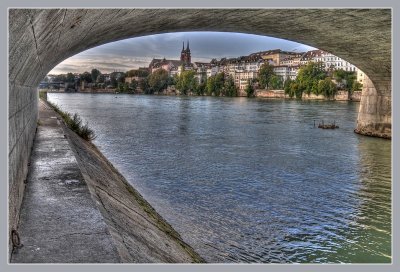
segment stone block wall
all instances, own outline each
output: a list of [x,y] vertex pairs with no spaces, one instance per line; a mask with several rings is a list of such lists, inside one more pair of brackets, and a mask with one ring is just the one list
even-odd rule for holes
[[25,10],[10,10],[9,29],[9,88],[8,92],[9,102],[8,123],[9,121],[8,142],[8,152],[9,164],[8,173],[9,178],[8,182],[9,198],[9,232],[17,228],[19,219],[20,209],[24,193],[25,185],[24,181],[26,178],[28,170],[28,163],[30,156],[37,125],[38,115],[38,91],[36,87],[38,84],[38,80],[43,74],[42,63],[37,53],[35,33],[32,27],[30,18]]
[[334,100],[341,101],[346,101],[350,99],[349,94],[347,91],[338,91],[334,97]]
[[362,91],[354,91],[350,96],[350,100],[355,101],[360,101],[361,99],[361,97]]
[[380,88],[378,91],[372,81],[366,76],[364,78],[362,91],[359,112],[355,132],[360,134],[391,139],[391,82],[387,82],[387,85],[379,84]]
[[269,90],[257,89],[255,93],[257,97],[270,98],[288,98],[287,94],[286,96],[284,90]]
[[9,155],[9,223],[10,231],[17,228],[19,216],[19,211],[22,201],[25,186],[24,181],[27,175],[28,163],[36,130],[38,117],[38,93],[36,89],[31,87],[23,86],[11,82],[9,97]]

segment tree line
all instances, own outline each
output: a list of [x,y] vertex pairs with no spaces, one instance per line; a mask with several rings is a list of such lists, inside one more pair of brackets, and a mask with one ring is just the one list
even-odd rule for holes
[[[171,77],[167,71],[163,69],[159,69],[152,73],[145,69],[132,70],[125,72],[114,72],[107,78],[97,69],[92,69],[91,72],[84,72],[77,78],[71,73],[54,76],[53,81],[79,84],[83,81],[87,83],[92,87],[99,88],[111,87],[122,93],[135,93],[138,88],[142,90],[144,94],[150,94],[159,93],[171,87],[175,88],[181,95],[195,95],[222,96],[235,97],[239,95],[239,89],[235,84],[235,80],[231,75],[227,76],[222,72],[216,74],[207,78],[206,73],[198,74],[192,70],[184,70],[182,66],[183,71],[178,75]],[[285,80],[274,72],[274,66],[268,63],[264,63],[260,68],[257,78],[248,80],[247,84],[244,90],[248,97],[254,97],[256,88],[267,89],[284,89],[285,93],[292,97],[301,98],[303,93],[308,94],[323,95],[326,97],[333,97],[339,89],[345,90],[351,93],[361,88],[361,84],[357,82],[355,72],[349,72],[341,69],[324,71],[322,63],[315,63],[311,62],[299,69],[298,74],[294,81],[289,78]],[[128,83],[125,78],[131,78]],[[138,79],[131,79],[135,77]]]
[[352,93],[361,89],[362,85],[357,80],[356,72],[346,71],[342,69],[334,70],[329,69],[328,71],[324,70],[321,63],[315,63],[311,62],[299,69],[296,79],[292,80],[289,79],[285,81],[284,86],[285,93],[291,97],[302,98],[303,93],[308,94],[323,95],[328,98],[334,97],[338,90],[341,89],[346,91]]

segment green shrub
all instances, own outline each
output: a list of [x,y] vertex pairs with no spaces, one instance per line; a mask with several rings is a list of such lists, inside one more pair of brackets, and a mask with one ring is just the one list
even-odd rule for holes
[[40,90],[39,93],[39,98],[45,101],[47,101],[47,91],[43,90]]
[[72,117],[70,113],[62,111],[59,107],[59,106],[54,104],[50,102],[47,103],[62,117],[62,118],[67,126],[78,135],[82,138],[87,141],[91,141],[95,139],[97,137],[96,136],[93,130],[89,127],[88,123],[84,124],[83,126],[82,121],[82,120],[76,112]]

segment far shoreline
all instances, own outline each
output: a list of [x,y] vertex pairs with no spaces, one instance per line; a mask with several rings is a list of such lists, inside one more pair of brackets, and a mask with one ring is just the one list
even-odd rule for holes
[[[100,90],[84,91],[61,91],[45,89],[38,89],[48,92],[46,93],[50,93],[85,94],[112,94],[117,95],[124,94],[129,95],[152,96],[162,96],[197,97],[214,97],[245,98],[272,100],[280,100],[315,101],[321,101],[352,102],[360,102],[361,92],[356,94],[355,98],[351,98],[351,94],[343,94],[347,91],[342,91],[342,93],[339,93],[338,98],[327,98],[321,95],[317,96],[312,94],[309,95],[305,94],[302,98],[290,97],[288,95],[284,94],[284,90],[263,90],[257,89],[255,96],[251,97],[243,96],[228,96],[200,95],[190,94],[184,95],[178,94],[174,92],[164,93],[154,93],[152,94],[138,93],[118,92],[114,89],[105,90],[105,89]],[[267,93],[267,95],[264,94]],[[348,97],[345,96],[348,95]]]

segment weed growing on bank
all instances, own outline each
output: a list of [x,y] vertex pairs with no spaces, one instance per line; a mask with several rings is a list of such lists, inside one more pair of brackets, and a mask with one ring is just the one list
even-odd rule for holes
[[47,91],[43,90],[40,90],[39,93],[39,98],[45,101],[47,101]]
[[83,125],[82,120],[76,112],[73,116],[67,112],[61,110],[58,105],[52,103],[48,101],[47,100],[47,92],[43,91],[39,92],[39,97],[48,103],[63,119],[65,123],[68,127],[82,138],[87,141],[91,141],[95,139],[97,137],[96,136],[93,130],[89,127],[88,123],[84,124]]

